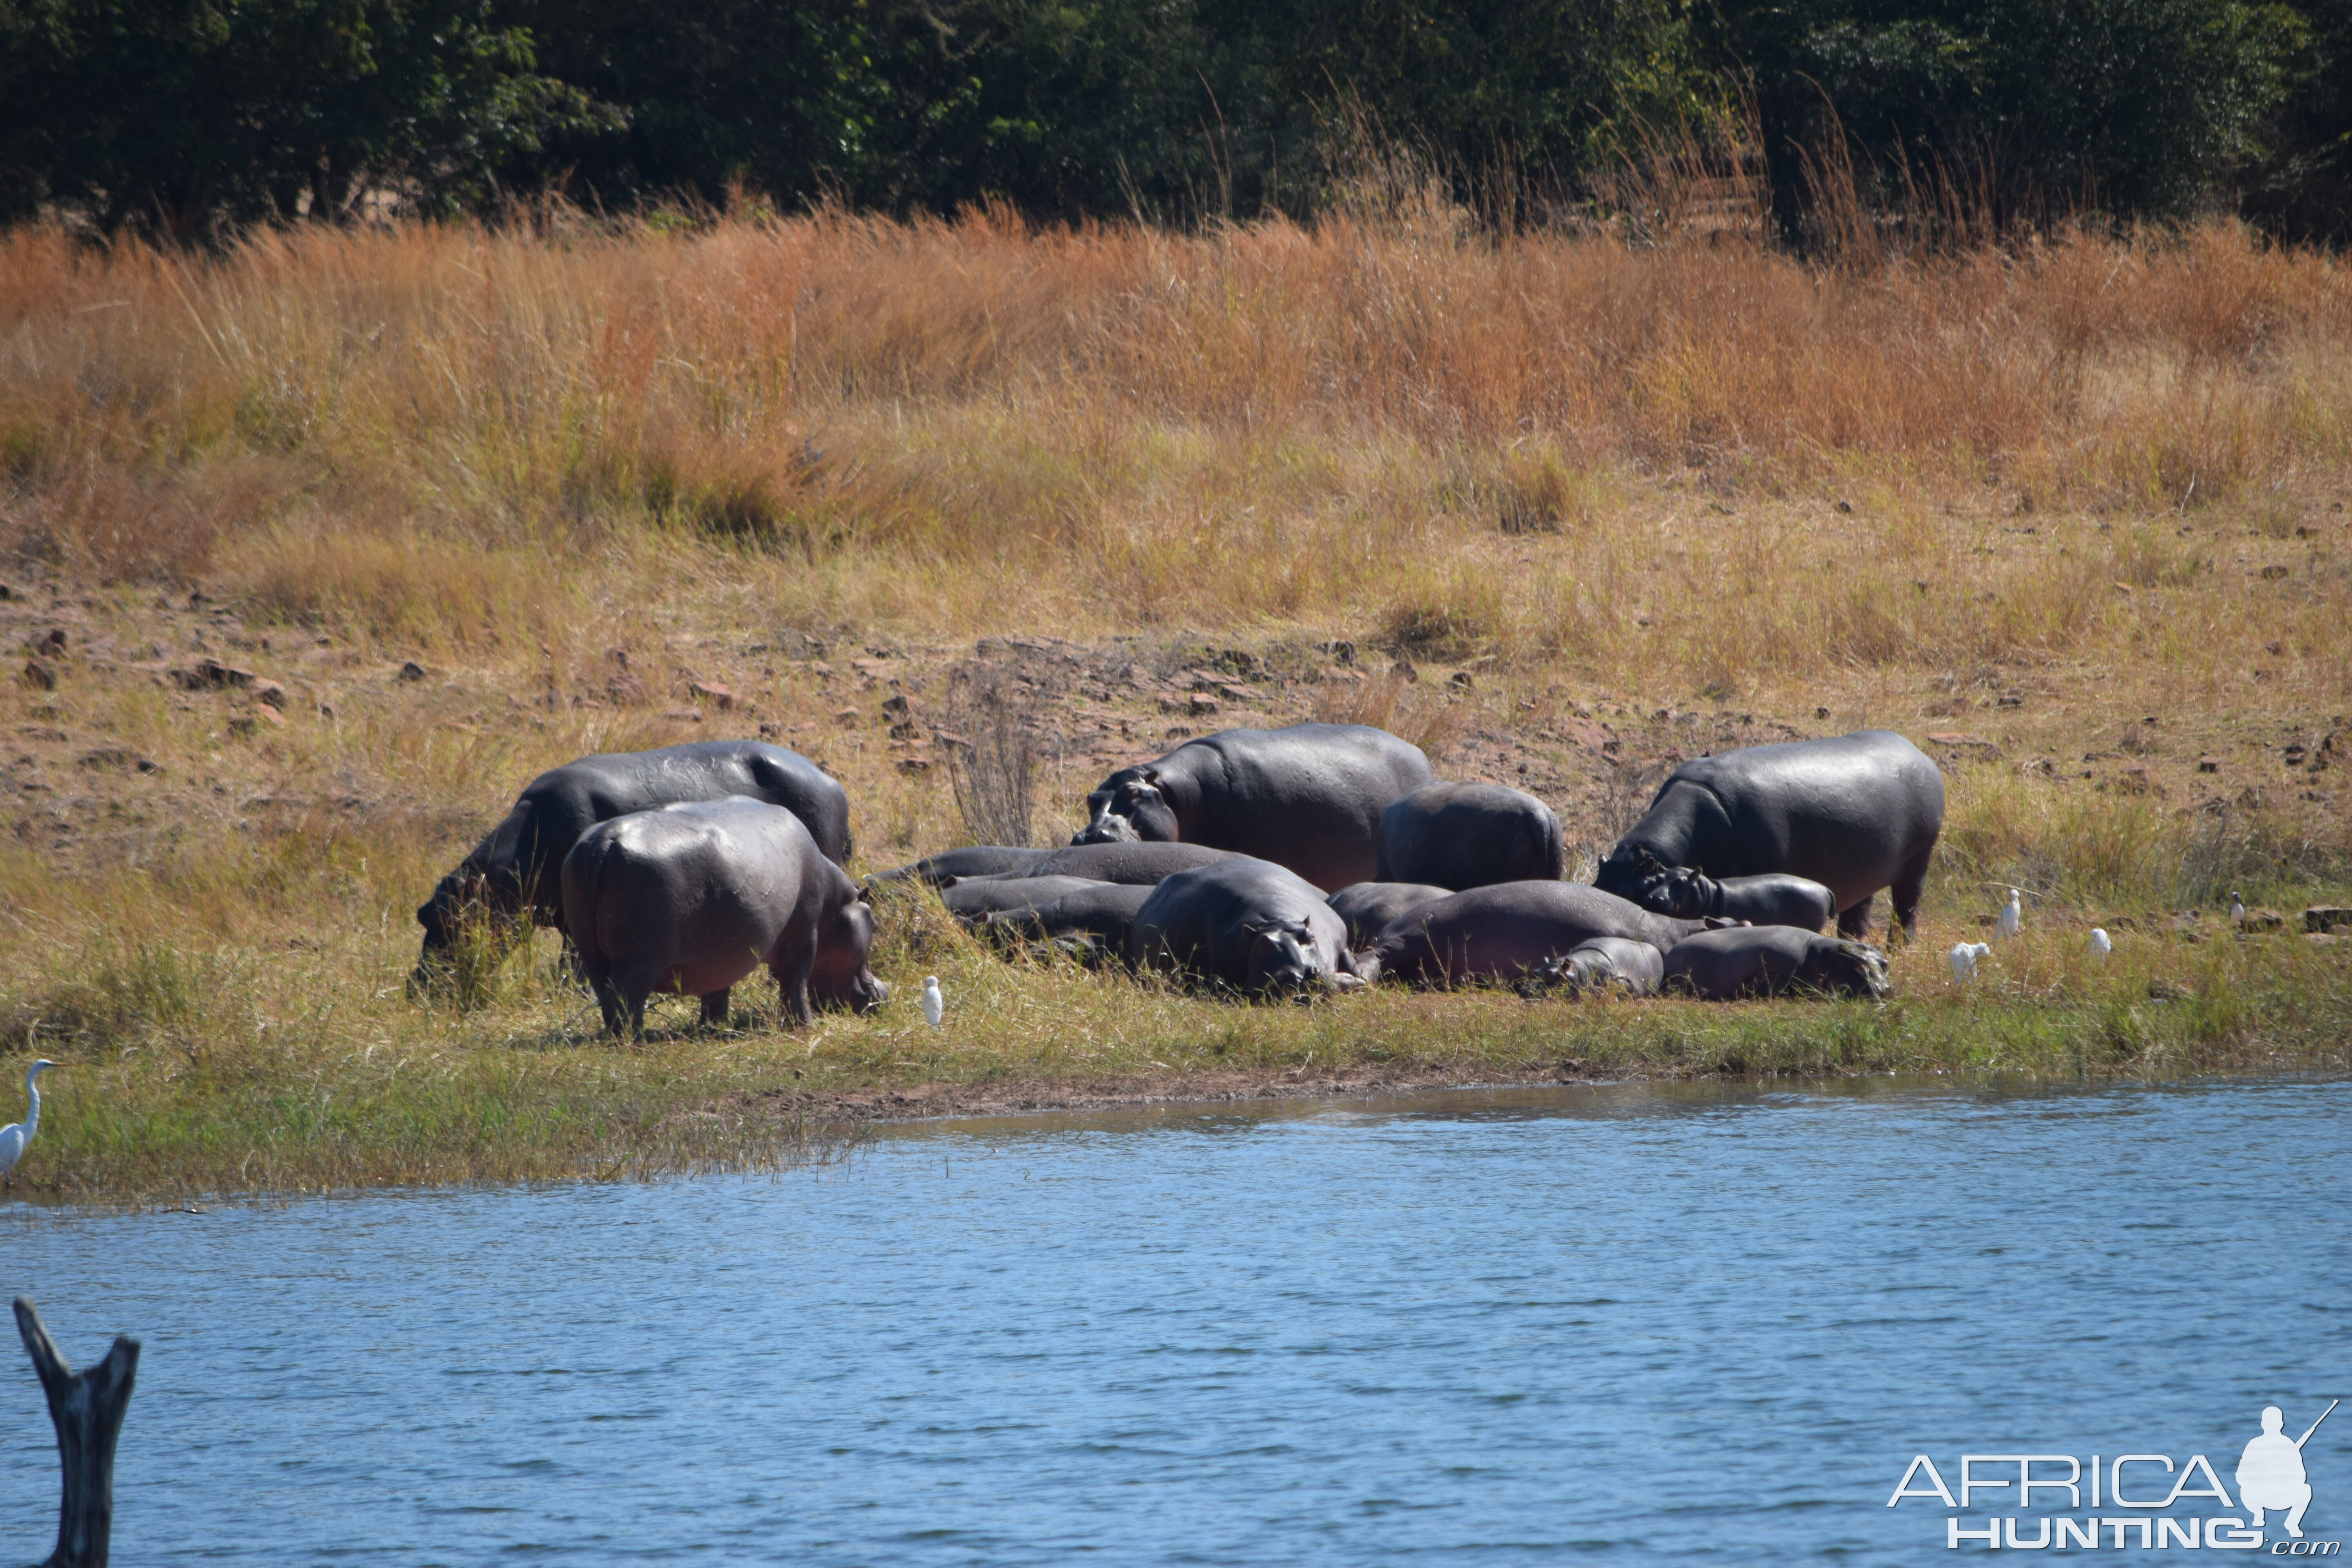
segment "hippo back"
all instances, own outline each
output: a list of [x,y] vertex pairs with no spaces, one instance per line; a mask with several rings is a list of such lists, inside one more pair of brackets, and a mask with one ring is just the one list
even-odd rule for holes
[[1563,847],[1559,821],[1548,805],[1523,791],[1493,783],[1438,783],[1423,786],[1389,805],[1378,822],[1376,878],[1382,881],[1435,884],[1458,890],[1508,881],[1558,879],[1563,871]]
[[1701,924],[1657,916],[1622,898],[1580,883],[1522,880],[1466,890],[1415,909],[1386,928],[1373,951],[1383,978],[1392,975],[1417,984],[1442,985],[1481,980],[1513,980],[1597,937],[1620,937],[1667,950]]
[[1251,993],[1266,989],[1300,990],[1326,977],[1354,974],[1355,966],[1348,952],[1345,923],[1328,906],[1320,890],[1284,867],[1257,859],[1237,857],[1171,876],[1152,889],[1130,928],[1129,952],[1137,965],[1180,973]]
[[943,904],[961,920],[975,922],[1001,910],[1034,909],[1069,893],[1084,890],[1097,885],[1087,879],[1069,877],[1003,876],[959,879],[939,892]]
[[868,877],[870,884],[886,884],[911,880],[937,886],[950,879],[1010,874],[1024,870],[1054,850],[1006,846],[971,846],[949,850]]
[[1451,896],[1454,889],[1437,885],[1372,880],[1352,884],[1331,894],[1327,902],[1347,923],[1351,948],[1369,948],[1391,921],[1426,903]]
[[1156,889],[1156,884],[1098,883],[1064,894],[1034,907],[1003,910],[989,917],[989,926],[1031,940],[1085,939],[1122,956],[1128,952],[1133,921]]
[[1885,955],[1864,943],[1808,932],[1794,926],[1733,927],[1696,932],[1674,947],[1664,956],[1665,986],[1715,1001],[1748,995],[1778,995],[1796,989],[1883,998],[1888,992]]
[[1175,873],[1235,857],[1234,851],[1187,842],[1151,843],[1139,841],[1076,845],[1045,852],[1017,874],[1029,877],[1077,877],[1108,883],[1154,885]]

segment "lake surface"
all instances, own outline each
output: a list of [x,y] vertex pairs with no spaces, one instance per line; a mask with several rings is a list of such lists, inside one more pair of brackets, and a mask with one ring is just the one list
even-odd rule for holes
[[[2264,1405],[2281,1405],[2291,1437],[2352,1384],[2352,1085],[2295,1082],[2021,1094],[1880,1082],[1817,1092],[1643,1086],[1449,1094],[1332,1107],[928,1124],[890,1134],[839,1168],[766,1178],[385,1195],[192,1215],[93,1218],[0,1209],[0,1292],[32,1294],[77,1365],[121,1330],[145,1342],[117,1476],[116,1563],[759,1563],[910,1564],[1948,1561],[1947,1520],[2014,1516],[2027,1545],[2049,1516],[2194,1519],[2224,1511],[2203,1496],[2142,1516],[2051,1491],[1981,1491],[1956,1516],[1932,1496],[1885,1505],[1919,1453],[1957,1489],[1961,1454],[2091,1456],[2207,1454],[2225,1489]],[[0,1394],[0,1562],[45,1556],[55,1531],[55,1448],[30,1367],[15,1357]],[[2352,1407],[2307,1441],[2310,1539],[2352,1537]],[[2121,1485],[2159,1495],[2176,1478],[2140,1460]],[[2143,1556],[2124,1529],[2100,1560]]]

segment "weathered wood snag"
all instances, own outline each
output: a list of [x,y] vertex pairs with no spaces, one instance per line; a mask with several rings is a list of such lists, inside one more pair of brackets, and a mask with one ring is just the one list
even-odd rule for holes
[[31,1300],[18,1296],[13,1306],[20,1335],[42,1384],[58,1441],[64,1476],[57,1545],[42,1568],[106,1568],[110,1545],[113,1464],[117,1441],[132,1391],[140,1347],[139,1342],[120,1335],[100,1363],[77,1374],[56,1348]]

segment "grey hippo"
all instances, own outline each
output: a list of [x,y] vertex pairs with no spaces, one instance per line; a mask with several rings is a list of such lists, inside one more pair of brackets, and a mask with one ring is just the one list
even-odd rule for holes
[[1887,731],[1865,731],[1836,738],[1748,748],[1684,763],[1662,785],[1644,816],[1620,839],[1596,876],[1596,885],[1664,912],[1661,875],[1636,852],[1644,851],[1663,868],[1688,868],[1717,880],[1784,873],[1811,879],[1831,889],[1842,935],[1856,937],[1867,931],[1872,900],[1879,889],[1891,887],[1895,919],[1906,932],[1915,931],[1917,906],[1944,814],[1945,788],[1937,766],[1903,736]]
[[1665,986],[1717,1001],[1745,995],[1777,995],[1793,990],[1884,997],[1889,991],[1885,955],[1865,942],[1812,933],[1789,926],[1756,926],[1714,930],[1697,933],[1669,950],[1664,959]]
[[1649,942],[1616,937],[1597,937],[1580,943],[1560,956],[1544,961],[1530,972],[1521,992],[1531,996],[1557,987],[1577,996],[1612,991],[1635,997],[1654,994],[1664,974],[1664,955]]
[[679,804],[610,818],[584,833],[562,863],[561,879],[567,925],[610,1032],[643,1034],[646,1000],[657,991],[699,995],[705,1022],[724,1021],[731,985],[763,964],[776,978],[784,1011],[795,1025],[807,1024],[816,1005],[870,1010],[888,994],[866,964],[876,926],[874,912],[845,872],[824,855],[796,813],[745,797]]
[[937,886],[950,879],[1016,874],[1054,851],[1048,849],[1002,846],[972,846],[952,849],[867,877],[868,884],[890,884],[911,880]]
[[575,845],[598,822],[672,804],[740,795],[790,810],[800,818],[824,858],[838,866],[851,852],[848,800],[840,784],[799,752],[756,741],[692,742],[652,751],[593,754],[543,773],[528,783],[507,816],[436,888],[416,916],[425,931],[418,972],[446,952],[457,917],[469,907],[509,918],[528,911],[535,922],[566,930],[559,869]]
[[1435,884],[1457,890],[1509,881],[1559,879],[1563,870],[1563,844],[1558,817],[1546,804],[1523,791],[1493,783],[1433,783],[1393,801],[1381,815],[1377,827],[1377,880]]
[[1155,761],[1112,772],[1087,798],[1091,819],[1072,843],[1181,842],[1232,850],[1284,866],[1328,892],[1376,876],[1376,833],[1381,815],[1393,801],[1432,781],[1430,763],[1419,748],[1386,731],[1369,726],[1309,722],[1272,730],[1233,729],[1187,742]]
[[1172,971],[1255,997],[1301,996],[1320,989],[1353,989],[1360,986],[1357,962],[1348,950],[1346,926],[1318,888],[1282,866],[1254,858],[1236,858],[1173,875],[1155,886],[1130,927],[1129,954],[1138,966]]
[[1389,925],[1371,952],[1381,978],[1393,977],[1416,984],[1443,986],[1481,980],[1511,981],[1597,937],[1616,937],[1645,942],[1664,952],[1703,927],[1703,922],[1675,920],[1651,912],[1630,901],[1588,885],[1559,881],[1520,881],[1469,889],[1415,909]]
[[1787,925],[1819,933],[1836,914],[1835,896],[1828,887],[1806,878],[1780,874],[1716,879],[1691,867],[1664,867],[1645,847],[1636,846],[1633,851],[1637,879],[1646,890],[1642,901],[1653,910],[1685,919],[1716,918],[1758,925]]
[[1360,951],[1369,948],[1391,922],[1421,905],[1451,896],[1454,889],[1433,884],[1375,881],[1354,883],[1331,894],[1327,902],[1348,924],[1350,946]]
[[1041,858],[1012,875],[1031,877],[1072,876],[1106,882],[1141,885],[1154,885],[1170,875],[1234,857],[1235,852],[1194,843],[1124,841],[1070,846],[1045,852]]
[[1087,885],[1034,906],[1006,910],[991,915],[985,925],[989,932],[1027,940],[1073,942],[1124,956],[1129,952],[1132,922],[1156,889],[1157,884],[1104,883]]
[[978,878],[960,878],[940,889],[940,897],[950,912],[969,925],[976,923],[1001,910],[1032,909],[1065,895],[1098,885],[1087,879],[1072,877],[1031,877],[1011,875]]

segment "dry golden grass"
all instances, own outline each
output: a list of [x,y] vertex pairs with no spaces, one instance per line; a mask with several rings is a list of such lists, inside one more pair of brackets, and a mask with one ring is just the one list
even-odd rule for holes
[[[656,233],[552,216],[534,229],[405,228],[260,235],[222,257],[87,249],[41,228],[0,235],[0,542],[16,554],[0,638],[70,631],[54,687],[0,690],[12,839],[0,847],[0,1036],[69,1060],[25,1183],[82,1198],[755,1163],[815,1150],[799,1116],[846,1095],[934,1083],[1150,1083],[1239,1066],[1264,1076],[1380,1063],[1441,1077],[1528,1072],[1561,1059],[1678,1071],[2007,1065],[2102,1071],[2344,1063],[2342,949],[2273,941],[2150,943],[2095,973],[2067,946],[2087,920],[2206,903],[2240,881],[2259,900],[2345,897],[2352,642],[2352,267],[2216,227],[2119,242],[2074,234],[2001,250],[1816,268],[1738,240],[1636,248],[1602,237],[1487,237],[1427,212],[1379,223],[1032,233],[996,216],[907,226],[839,216]],[[1568,1007],[1476,995],[1246,1013],[1069,971],[1008,970],[901,911],[884,971],[901,982],[935,964],[974,1005],[952,1039],[911,1029],[904,1007],[796,1038],[764,1028],[625,1054],[589,1038],[593,1010],[546,976],[546,946],[492,973],[470,1011],[407,1000],[414,905],[534,771],[574,754],[772,725],[850,783],[866,867],[952,841],[952,797],[878,734],[887,690],[927,696],[979,637],[1042,631],[1167,676],[1218,647],[1254,652],[1268,672],[1230,722],[1337,715],[1389,723],[1460,770],[1535,784],[1589,852],[1673,756],[1801,731],[1963,731],[1927,946],[1972,934],[1990,880],[2027,885],[2052,946],[2000,984],[1948,995],[1929,951],[1903,957],[1900,1009]],[[1152,755],[1172,731],[1150,689],[1087,679],[1045,696],[1088,740],[1047,772],[1049,832],[1108,754]],[[238,693],[183,692],[166,676],[209,652],[287,683],[283,723]],[[733,686],[740,707],[692,711],[693,680]],[[1352,640],[1369,680],[1330,676],[1329,640]]]

